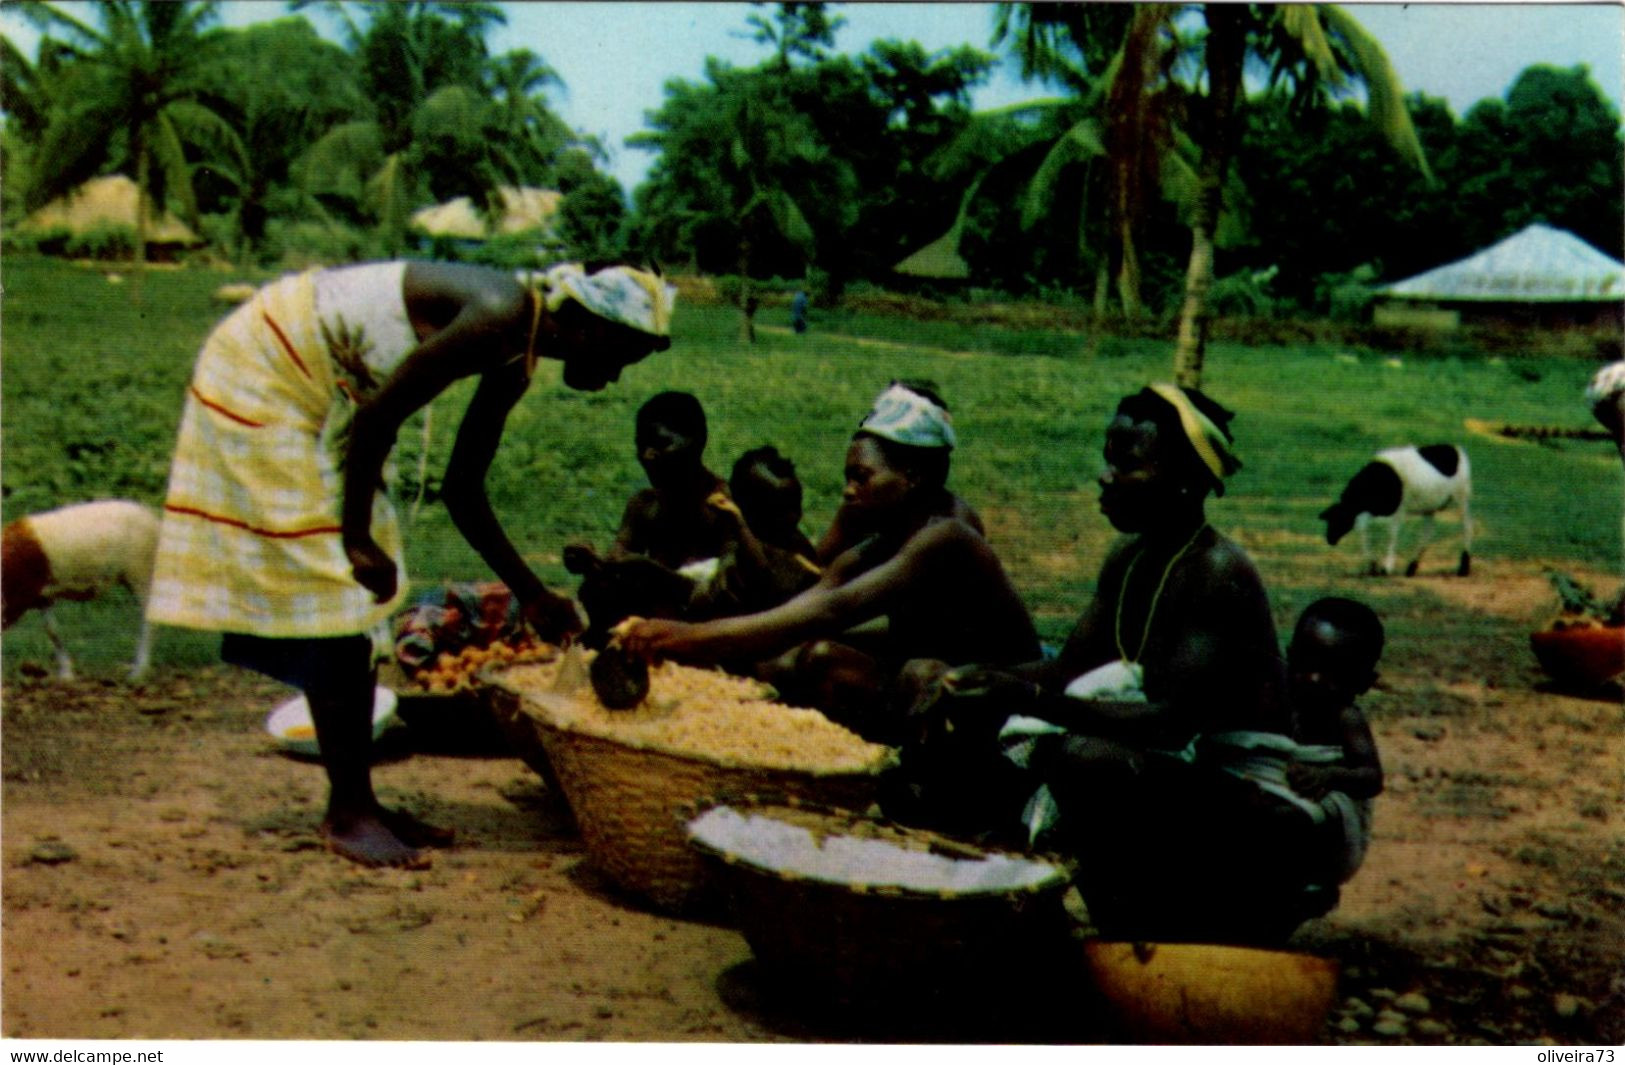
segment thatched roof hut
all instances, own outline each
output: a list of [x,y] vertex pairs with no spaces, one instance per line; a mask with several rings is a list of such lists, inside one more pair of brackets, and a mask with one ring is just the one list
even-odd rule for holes
[[493,237],[531,232],[544,233],[550,229],[564,195],[556,190],[527,187],[502,186],[497,190],[503,210],[494,226],[488,223],[468,197],[459,197],[441,204],[419,210],[410,217],[410,229],[431,237],[484,241]]
[[[38,234],[65,232],[78,236],[100,228],[127,227],[133,232],[137,229],[137,187],[131,179],[121,175],[112,175],[93,179],[31,213],[17,226],[20,232]],[[185,247],[203,244],[203,239],[174,215],[154,209],[149,197],[147,204],[146,240],[149,246]]]

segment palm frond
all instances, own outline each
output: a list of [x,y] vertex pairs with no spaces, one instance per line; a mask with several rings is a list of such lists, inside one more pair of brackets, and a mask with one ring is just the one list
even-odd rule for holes
[[1318,8],[1328,31],[1342,42],[1357,75],[1366,87],[1369,119],[1403,158],[1417,168],[1428,181],[1434,180],[1424,151],[1404,102],[1404,87],[1380,43],[1352,16],[1337,4]]

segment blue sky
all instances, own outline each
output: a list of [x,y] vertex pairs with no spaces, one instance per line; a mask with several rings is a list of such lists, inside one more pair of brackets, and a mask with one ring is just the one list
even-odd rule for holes
[[[566,91],[549,93],[556,111],[574,127],[600,136],[611,153],[609,169],[629,191],[642,177],[651,156],[624,146],[625,137],[643,128],[643,113],[660,107],[663,85],[669,78],[702,79],[705,57],[712,54],[742,67],[762,61],[766,49],[743,36],[747,15],[760,9],[745,3],[620,2],[525,2],[504,4],[510,21],[490,39],[495,52],[524,46],[541,55],[563,78]],[[1599,85],[1617,105],[1625,100],[1625,8],[1618,4],[1451,4],[1346,4],[1382,42],[1407,88],[1445,99],[1459,116],[1481,98],[1502,96],[1519,71],[1532,64],[1588,65]],[[994,6],[982,2],[834,3],[831,10],[848,21],[835,40],[838,50],[857,53],[882,38],[914,39],[930,51],[968,44],[987,50]],[[1045,94],[1041,86],[1024,86],[1006,69],[976,95],[976,106],[987,107]],[[286,4],[272,0],[240,0],[225,5],[227,24],[239,25],[285,14]],[[31,55],[34,37],[17,16],[0,5],[0,29]],[[66,3],[59,6],[82,13],[84,4]]]

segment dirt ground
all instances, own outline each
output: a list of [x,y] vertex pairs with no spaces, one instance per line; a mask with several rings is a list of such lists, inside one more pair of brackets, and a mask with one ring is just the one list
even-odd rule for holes
[[[374,775],[382,797],[459,829],[461,841],[423,872],[359,870],[325,853],[315,835],[325,788],[319,765],[278,752],[260,724],[286,690],[221,666],[131,686],[115,679],[24,680],[3,689],[3,1035],[10,1038],[578,1041],[1106,1041],[1110,1032],[1081,1005],[1070,1029],[1040,1036],[1028,1016],[985,1017],[974,1031],[922,1015],[859,1018],[774,994],[724,914],[698,921],[655,913],[595,875],[571,822],[533,771],[487,736],[453,744],[431,715],[392,735]],[[1625,1039],[1625,804],[1625,712],[1617,702],[1545,691],[1526,634],[1551,611],[1538,566],[1483,568],[1475,578],[1367,582],[1386,615],[1430,611],[1462,620],[1425,647],[1397,648],[1368,704],[1388,776],[1370,856],[1331,915],[1304,925],[1292,945],[1340,962],[1339,1002],[1322,1031],[1323,1043],[1618,1043]]]

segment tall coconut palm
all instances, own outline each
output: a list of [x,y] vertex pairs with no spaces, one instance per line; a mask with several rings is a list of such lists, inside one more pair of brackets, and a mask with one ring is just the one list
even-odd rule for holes
[[1125,93],[1122,85],[1148,82],[1150,73],[1170,67],[1178,56],[1177,42],[1157,33],[1159,5],[1049,3],[998,5],[991,44],[1008,44],[1020,62],[1023,77],[1055,84],[1065,94],[979,113],[959,138],[933,160],[934,169],[948,179],[970,180],[951,231],[897,268],[921,261],[968,273],[956,250],[971,203],[993,169],[1036,156],[1037,162],[1024,179],[1020,205],[1021,226],[1028,230],[1057,215],[1076,217],[1075,250],[1080,267],[1095,269],[1096,311],[1102,311],[1112,279],[1125,317],[1142,314],[1138,232],[1152,196],[1162,185],[1162,169],[1178,162],[1172,152],[1171,113],[1177,110],[1162,92]]
[[104,0],[95,7],[97,27],[50,3],[20,2],[16,9],[42,32],[41,53],[52,58],[41,65],[44,120],[32,158],[25,202],[31,207],[46,203],[111,167],[130,167],[137,186],[136,255],[144,261],[149,209],[173,200],[189,223],[197,224],[197,210],[186,146],[212,144],[240,153],[240,142],[227,120],[210,105],[207,73],[217,54],[203,30],[217,15],[216,3]]
[[[1250,63],[1267,68],[1270,86],[1284,88],[1300,107],[1324,98],[1349,95],[1357,85],[1365,89],[1368,119],[1402,157],[1430,177],[1424,153],[1403,101],[1404,89],[1381,46],[1347,11],[1335,5],[1269,5],[1211,3],[1196,5],[1206,28],[1201,68],[1205,89],[1193,101],[1191,133],[1199,149],[1195,203],[1189,218],[1192,239],[1174,361],[1176,381],[1189,387],[1201,384],[1208,323],[1208,293],[1213,280],[1214,238],[1240,126],[1237,110],[1245,104],[1243,77]],[[1180,9],[1169,7],[1167,19],[1178,19]]]
[[[1084,136],[1084,126],[1057,147],[1074,156],[1101,153],[1112,162],[1112,208],[1123,257],[1118,285],[1132,287],[1132,226],[1157,171],[1164,193],[1182,204],[1192,238],[1175,355],[1175,375],[1181,384],[1199,385],[1203,368],[1216,235],[1224,220],[1235,143],[1239,132],[1238,109],[1245,105],[1244,78],[1250,65],[1265,71],[1270,85],[1288,92],[1298,107],[1365,88],[1368,117],[1402,156],[1427,174],[1426,160],[1403,102],[1403,89],[1379,43],[1348,13],[1335,5],[1201,4],[1135,4],[1096,88],[1103,106],[1093,110],[1101,136],[1097,145]],[[1027,74],[1066,75],[1066,48],[1098,58],[1111,29],[1086,20],[1091,4],[999,4],[997,19],[999,37],[1011,39]],[[1200,53],[1189,63],[1185,37],[1198,33]]]

